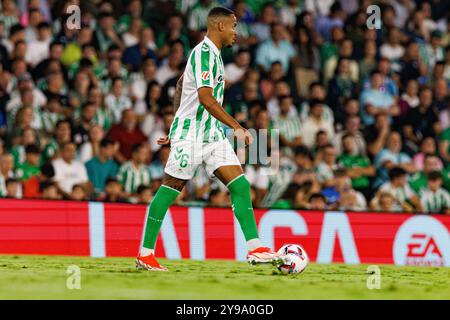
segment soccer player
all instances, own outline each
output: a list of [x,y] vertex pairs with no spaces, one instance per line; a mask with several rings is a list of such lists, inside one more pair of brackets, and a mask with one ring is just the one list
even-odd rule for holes
[[207,35],[191,52],[184,73],[178,82],[174,103],[175,107],[179,106],[168,136],[158,140],[161,145],[170,144],[171,148],[162,183],[149,207],[143,242],[136,260],[136,266],[147,270],[168,271],[158,263],[154,254],[155,243],[165,215],[169,207],[175,200],[185,185],[193,176],[198,166],[204,163],[208,174],[214,175],[224,183],[230,191],[233,212],[239,222],[248,246],[247,262],[252,263],[273,263],[278,261],[277,254],[267,247],[263,246],[259,238],[250,195],[250,185],[245,176],[239,161],[224,133],[220,122],[231,128],[236,138],[247,145],[252,143],[252,135],[222,108],[225,84],[224,67],[220,52],[222,46],[231,47],[236,37],[236,17],[232,11],[222,7],[214,7],[209,13],[207,19]]

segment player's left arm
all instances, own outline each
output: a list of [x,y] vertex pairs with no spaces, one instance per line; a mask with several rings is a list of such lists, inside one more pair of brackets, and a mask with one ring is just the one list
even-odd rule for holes
[[207,86],[203,86],[198,89],[198,93],[199,101],[210,114],[218,120],[229,127],[234,130],[234,134],[239,140],[244,141],[246,145],[252,143],[253,139],[252,135],[244,128],[229,114],[225,110],[220,104],[213,96],[213,89]]

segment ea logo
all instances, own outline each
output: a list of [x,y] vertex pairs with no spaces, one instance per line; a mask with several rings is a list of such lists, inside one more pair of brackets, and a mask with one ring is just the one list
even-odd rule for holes
[[410,218],[403,223],[397,232],[393,246],[393,251],[394,263],[398,265],[407,265],[450,266],[450,237],[449,232],[445,226],[435,218],[427,216],[416,216]]

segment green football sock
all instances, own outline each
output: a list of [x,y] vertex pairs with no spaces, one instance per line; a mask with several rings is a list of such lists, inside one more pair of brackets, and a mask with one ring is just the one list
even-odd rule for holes
[[246,241],[258,238],[258,232],[255,219],[251,200],[250,191],[250,185],[248,181],[243,174],[227,184],[228,189],[230,190],[232,206],[234,214],[238,220],[245,237]]
[[143,248],[154,249],[157,238],[166,213],[168,209],[176,199],[180,192],[164,185],[161,185],[150,204],[148,211],[148,215],[145,230],[143,245]]

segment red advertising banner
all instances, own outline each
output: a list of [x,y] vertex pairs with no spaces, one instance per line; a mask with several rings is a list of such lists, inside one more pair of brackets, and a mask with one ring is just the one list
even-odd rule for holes
[[[382,213],[321,212],[286,210],[255,210],[260,236],[264,244],[276,249],[287,243],[297,243],[303,246],[313,261],[320,263],[342,262],[351,264],[366,263],[382,263],[404,265],[450,266],[450,216]],[[134,257],[139,248],[146,216],[146,207],[137,205],[56,201],[5,200],[0,200],[0,254],[89,255],[95,257],[115,256]],[[171,207],[166,216],[156,246],[157,256],[175,259],[229,259],[244,260],[246,255],[246,244],[239,226],[230,208]]]

